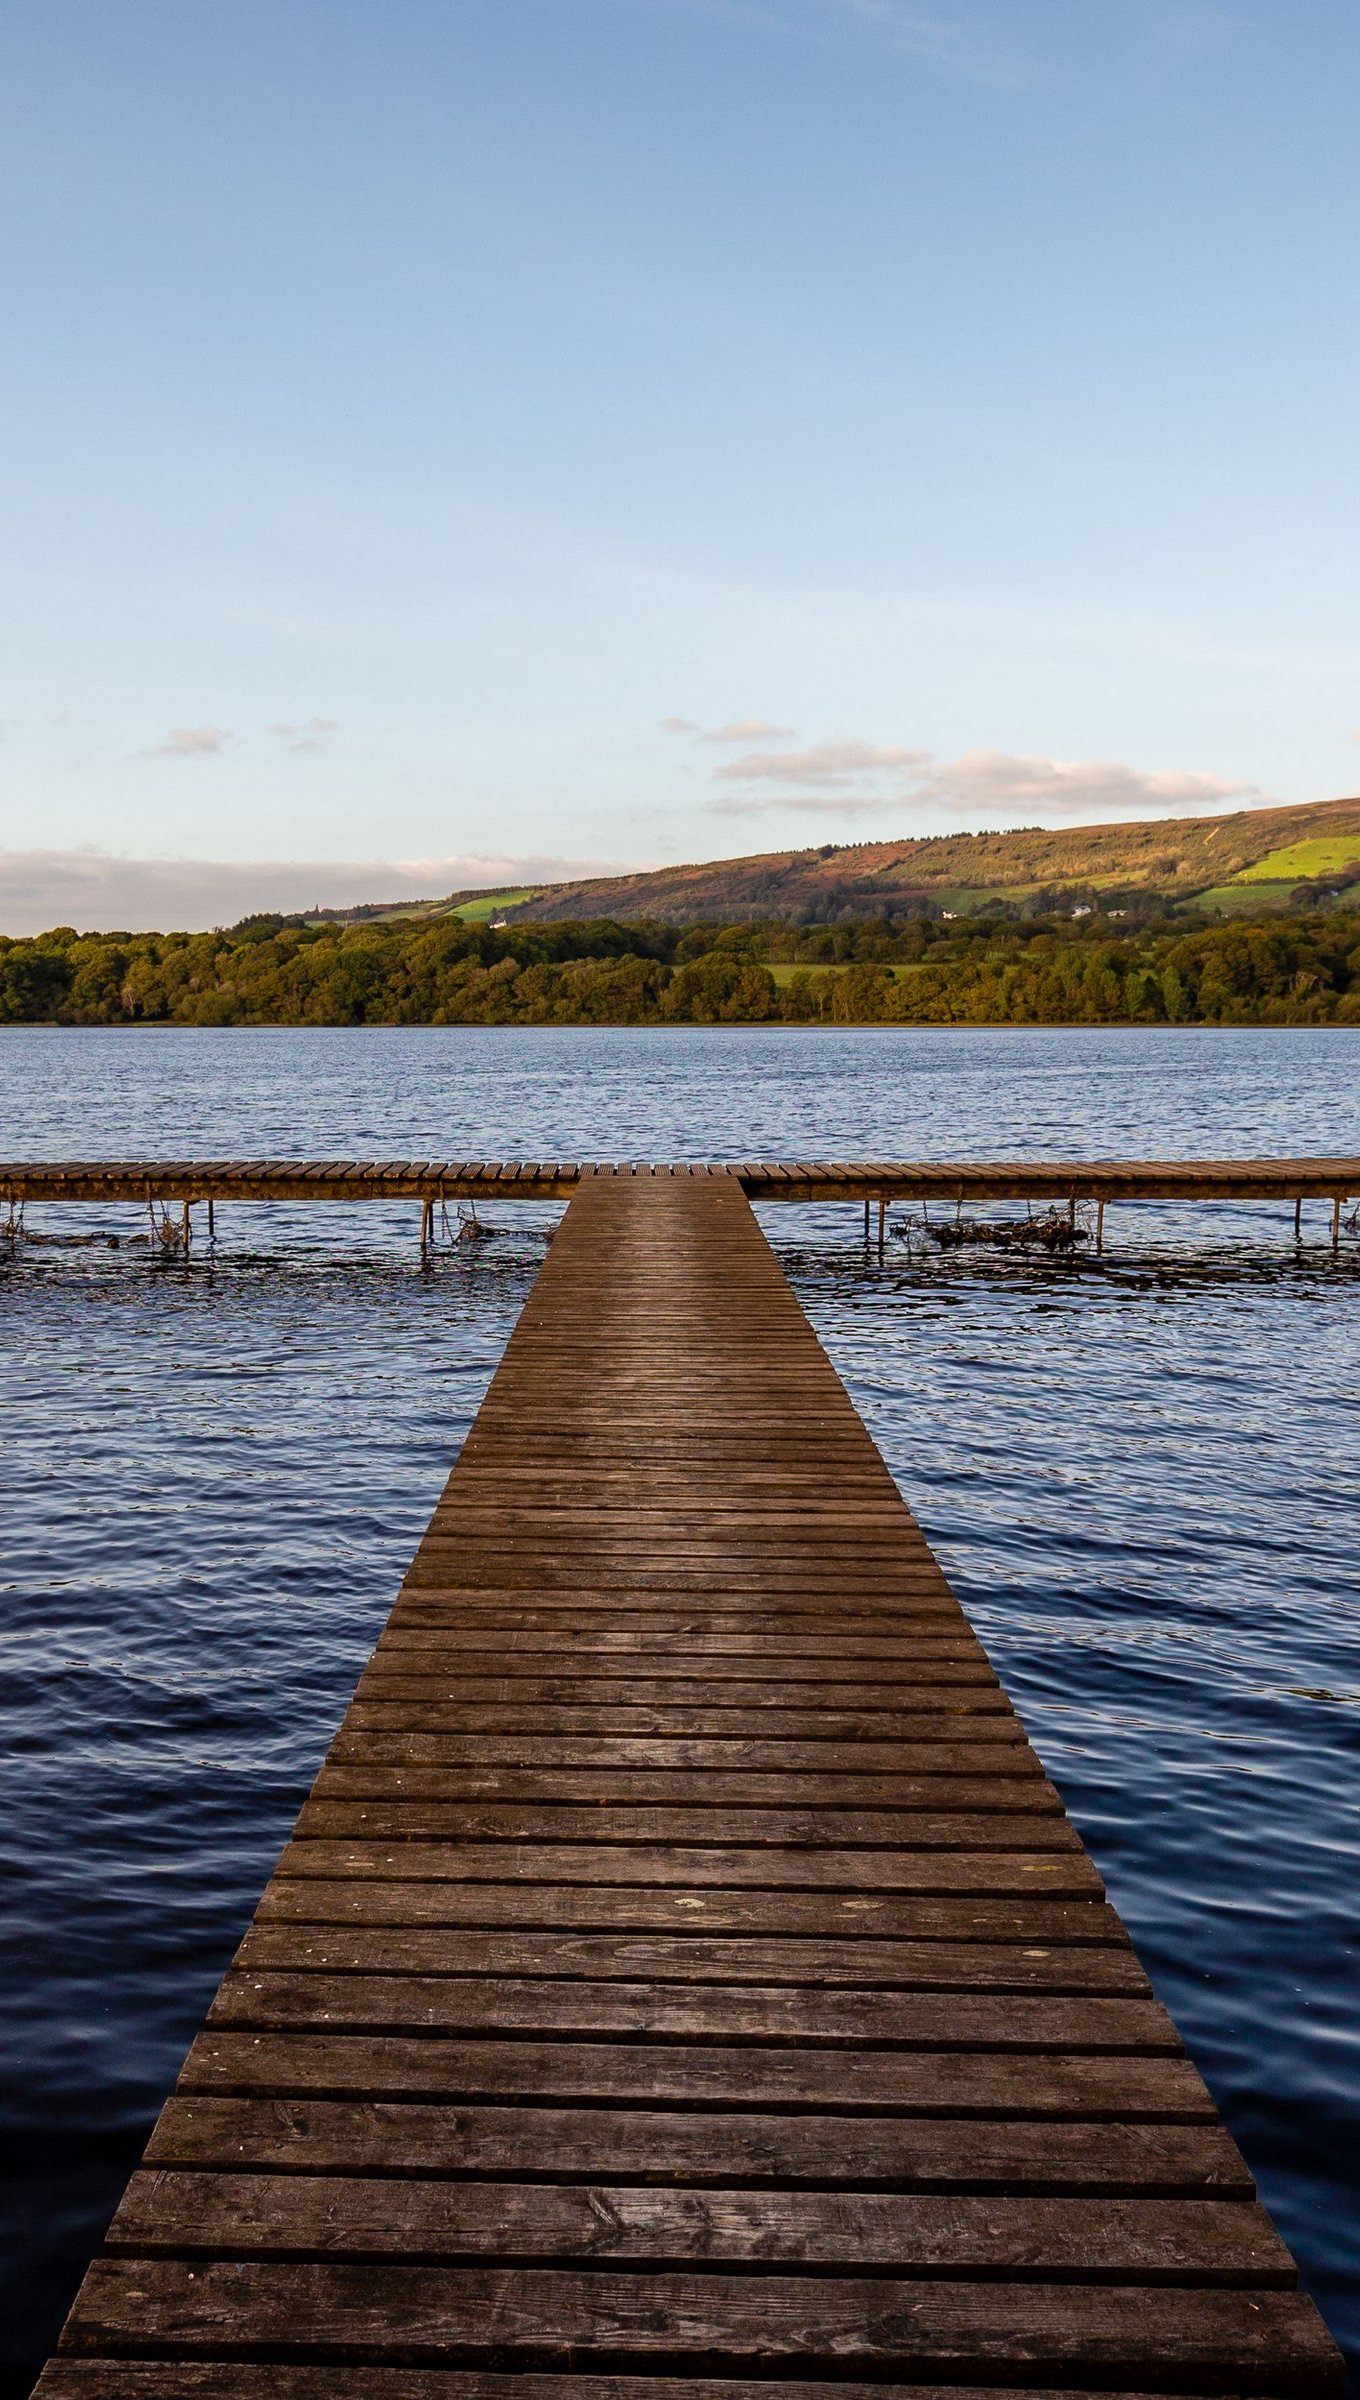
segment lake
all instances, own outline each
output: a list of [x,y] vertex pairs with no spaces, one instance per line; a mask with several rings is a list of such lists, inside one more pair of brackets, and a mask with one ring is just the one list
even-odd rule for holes
[[[1360,1510],[1360,1237],[1330,1255],[1330,1213],[1269,1206],[1109,1211],[1104,1256],[1069,1264],[891,1245],[880,1265],[851,1206],[762,1211],[781,1261],[982,1636],[1335,2333],[1360,2362],[1360,1634],[1355,1593]],[[414,1205],[219,1210],[217,1250],[169,1265],[134,1247],[0,1246],[8,1519],[0,1626],[0,1845],[9,1887],[0,1996],[0,2124],[4,2161],[0,2394],[25,2395],[317,1766],[532,1280],[552,1209],[488,1209],[498,1237],[420,1264]],[[0,1031],[1,1149],[18,1156],[1006,1157],[1360,1154],[1359,1035],[1341,1030],[450,1030]],[[34,1231],[136,1230],[137,1211],[29,1211]]]

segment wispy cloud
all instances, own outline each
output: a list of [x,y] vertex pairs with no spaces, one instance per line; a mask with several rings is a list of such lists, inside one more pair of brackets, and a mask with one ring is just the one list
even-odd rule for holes
[[659,730],[675,736],[692,736],[701,743],[720,745],[739,744],[762,740],[782,740],[795,738],[795,728],[754,716],[706,729],[693,720],[672,715],[660,721]]
[[[826,792],[861,787],[866,777],[880,782],[886,772],[897,778],[904,773],[914,774],[929,765],[930,754],[922,749],[877,745],[858,739],[840,738],[826,741],[799,752],[752,752],[715,770],[714,781],[745,783],[776,781],[792,787]],[[778,805],[762,801],[752,806]]]
[[957,811],[999,806],[1007,810],[1036,808],[1074,818],[1101,811],[1153,817],[1182,814],[1265,800],[1270,796],[1253,782],[1194,770],[1142,770],[1122,762],[1103,760],[1058,760],[975,749],[931,771],[937,797]]
[[656,16],[688,16],[781,39],[825,46],[858,40],[871,42],[878,51],[918,61],[966,81],[1019,88],[1032,82],[1035,73],[1028,56],[1017,47],[1010,25],[999,36],[986,8],[951,0],[928,10],[907,4],[907,0],[614,0],[632,12]]
[[0,852],[0,931],[12,935],[38,932],[58,924],[75,924],[78,929],[203,930],[261,910],[294,913],[317,907],[347,907],[364,903],[438,897],[462,889],[518,888],[620,871],[620,862],[538,855],[465,854],[412,860],[219,861],[169,858],[128,858],[91,848]]
[[1252,782],[1193,770],[1143,770],[1118,761],[1091,759],[1066,760],[977,749],[945,761],[924,750],[844,738],[825,742],[800,753],[754,752],[715,771],[714,782],[749,787],[743,792],[723,792],[708,803],[710,814],[744,817],[784,812],[852,818],[906,814],[930,808],[976,819],[1032,819],[1034,815],[1085,818],[1190,814],[1266,800],[1268,795]]
[[899,55],[925,61],[949,73],[971,81],[1010,86],[1030,82],[1032,72],[1010,40],[1002,41],[979,23],[979,10],[957,6],[926,11],[901,4],[901,0],[822,0],[832,15],[877,37],[880,43]]
[[269,733],[285,745],[288,750],[295,753],[315,753],[326,747],[330,739],[339,729],[337,720],[323,717],[313,717],[300,724],[275,723],[268,728]]
[[762,740],[782,740],[795,738],[795,730],[792,726],[779,725],[760,718],[751,718],[730,723],[702,733],[699,738],[709,744],[731,744]]
[[147,751],[144,755],[180,758],[201,758],[221,755],[233,739],[231,733],[221,726],[173,727],[161,742]]

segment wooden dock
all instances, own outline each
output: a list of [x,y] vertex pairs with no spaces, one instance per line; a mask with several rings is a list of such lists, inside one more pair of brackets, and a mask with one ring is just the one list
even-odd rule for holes
[[1045,1202],[1306,1200],[1312,1197],[1340,1202],[1360,1195],[1360,1158],[1245,1159],[1247,1160],[922,1162],[768,1161],[666,1162],[255,1160],[36,1161],[0,1163],[0,1202],[11,1207],[40,1202],[199,1204],[210,1201],[339,1202],[563,1201],[585,1182],[596,1180],[733,1180],[750,1199],[762,1202],[854,1201],[975,1203],[1002,1200]]
[[320,1775],[39,2384],[41,2400],[821,2400],[896,2384],[926,2400],[1000,2393],[1336,2395],[1342,2366],[1003,1691],[754,1221],[736,1175],[583,1179]]

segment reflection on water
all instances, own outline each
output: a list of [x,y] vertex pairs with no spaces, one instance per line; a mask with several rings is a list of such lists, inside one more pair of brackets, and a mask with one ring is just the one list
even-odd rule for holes
[[[8,2395],[25,2391],[312,1775],[534,1273],[548,1211],[497,1209],[498,1238],[459,1248],[422,1276],[413,1208],[221,1211],[219,1252],[183,1268],[128,1250],[33,1248],[0,1269],[8,1516],[3,1575],[0,1843],[11,1891],[0,2003]],[[1355,1626],[1358,1243],[1333,1262],[1322,1208],[1296,1252],[1289,1210],[1110,1211],[1101,1261],[865,1251],[853,1208],[762,1212],[788,1272],[985,1639],[1335,2328],[1360,2355],[1360,2042],[1355,1948],[1360,1646]],[[1360,1151],[1349,1035],[776,1033],[28,1035],[0,1037],[0,1087],[11,1154],[434,1155],[1186,1155]],[[43,1211],[48,1231],[90,1221]]]

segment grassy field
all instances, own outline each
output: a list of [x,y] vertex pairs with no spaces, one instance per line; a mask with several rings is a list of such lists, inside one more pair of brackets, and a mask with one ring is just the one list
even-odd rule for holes
[[1292,881],[1248,882],[1243,878],[1197,894],[1195,905],[1222,916],[1235,916],[1257,920],[1286,911],[1290,906],[1296,886]]
[[464,902],[449,910],[448,915],[460,921],[469,923],[484,922],[506,909],[520,904],[535,897],[539,886],[484,894]]
[[1275,850],[1242,869],[1234,879],[1234,883],[1279,882],[1326,875],[1360,863],[1360,836],[1353,832],[1337,836],[1306,839]]

